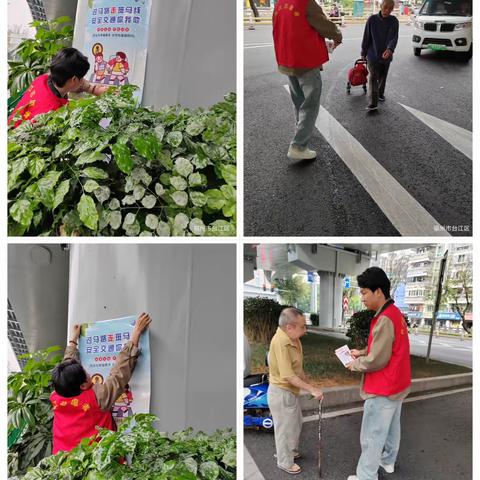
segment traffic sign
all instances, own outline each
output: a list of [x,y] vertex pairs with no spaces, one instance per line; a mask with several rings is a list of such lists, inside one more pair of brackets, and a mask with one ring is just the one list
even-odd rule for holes
[[314,272],[307,272],[307,279],[308,283],[314,283],[315,279],[314,278]]
[[345,277],[344,282],[344,288],[348,289],[349,287],[350,289],[350,279],[349,277]]
[[343,300],[343,309],[344,311],[348,310],[349,306],[349,301],[348,297],[344,297]]

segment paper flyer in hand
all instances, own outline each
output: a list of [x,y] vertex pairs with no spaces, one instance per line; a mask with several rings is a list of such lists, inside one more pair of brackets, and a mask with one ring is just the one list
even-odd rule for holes
[[336,355],[345,367],[348,363],[349,363],[355,360],[355,359],[351,354],[349,347],[345,345],[335,350]]

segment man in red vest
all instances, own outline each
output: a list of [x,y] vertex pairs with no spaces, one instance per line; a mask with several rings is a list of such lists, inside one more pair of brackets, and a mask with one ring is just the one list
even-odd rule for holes
[[15,128],[25,120],[32,121],[36,115],[49,112],[57,109],[68,103],[68,92],[80,93],[85,92],[98,96],[106,91],[108,87],[92,84],[83,78],[88,71],[90,66],[87,57],[75,48],[64,48],[57,53],[50,65],[50,73],[41,75],[34,80],[21,99],[9,117],[8,122],[15,121]]
[[363,417],[360,437],[362,452],[357,466],[356,475],[349,476],[347,480],[377,480],[379,465],[388,473],[393,473],[400,443],[400,421],[402,402],[410,392],[411,378],[410,352],[408,328],[402,313],[395,305],[390,296],[390,282],[384,271],[377,267],[371,267],[357,277],[363,303],[368,309],[376,312],[370,326],[367,349],[361,350],[352,349],[351,353],[357,359],[346,366],[352,371],[363,372],[361,391],[361,397],[365,400]]
[[151,322],[148,314],[142,313],[137,320],[131,336],[131,340],[126,343],[122,351],[118,354],[116,362],[105,382],[94,384],[90,376],[79,362],[78,341],[80,334],[80,325],[75,325],[72,339],[66,349],[63,361],[52,372],[53,383],[55,390],[50,397],[54,412],[53,427],[53,443],[52,454],[73,449],[85,438],[96,436],[98,432],[96,427],[117,430],[112,416],[111,409],[120,395],[123,394],[135,367],[139,353],[138,345],[141,334],[147,329]]
[[319,5],[313,0],[279,0],[275,6],[273,18],[273,33],[275,52],[279,71],[288,76],[291,97],[295,108],[296,126],[296,133],[290,145],[287,155],[289,159],[316,159],[316,152],[308,148],[308,144],[313,134],[320,104],[320,98],[322,86],[321,75],[322,65],[327,62],[329,58],[325,38],[333,39],[335,48],[342,40],[342,35],[336,25],[328,19]]

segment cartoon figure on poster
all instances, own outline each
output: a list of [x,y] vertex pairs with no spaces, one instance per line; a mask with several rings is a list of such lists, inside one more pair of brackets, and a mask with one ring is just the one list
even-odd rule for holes
[[[108,377],[111,369],[115,364],[118,354],[130,339],[136,320],[135,316],[83,324],[79,341],[80,360],[90,375],[93,384],[103,384]],[[141,336],[139,346],[141,353],[136,365],[134,373],[124,392],[117,398],[112,410],[112,414],[117,425],[135,413],[148,413],[150,401],[150,366],[149,335],[148,331]],[[103,53],[98,50],[97,53]]]
[[151,5],[151,0],[90,0],[86,22],[83,50],[92,52],[91,65],[87,77],[93,83],[119,87],[124,85],[133,84],[139,89],[133,94],[141,100],[144,82],[148,43],[148,39]]

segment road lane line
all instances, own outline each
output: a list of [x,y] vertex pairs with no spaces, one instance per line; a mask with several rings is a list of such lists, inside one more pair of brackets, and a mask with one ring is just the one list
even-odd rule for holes
[[[472,391],[472,386],[464,388],[442,392],[413,397],[403,400],[403,403],[410,403],[418,401],[423,400],[460,393],[468,391]],[[322,419],[331,418],[363,412],[363,407],[357,407],[355,408],[347,409],[334,412],[322,413]],[[314,421],[318,421],[318,414],[302,418],[304,423],[306,423]]]
[[244,480],[265,480],[263,475],[259,469],[253,458],[249,452],[247,447],[244,444]]
[[[359,141],[348,132],[322,105],[315,125],[322,135],[331,146],[392,224],[402,236],[450,236],[445,230],[401,185],[362,145]],[[288,84],[285,88],[288,92]]]
[[418,119],[467,157],[472,161],[472,132],[441,119],[403,104],[398,103]]

